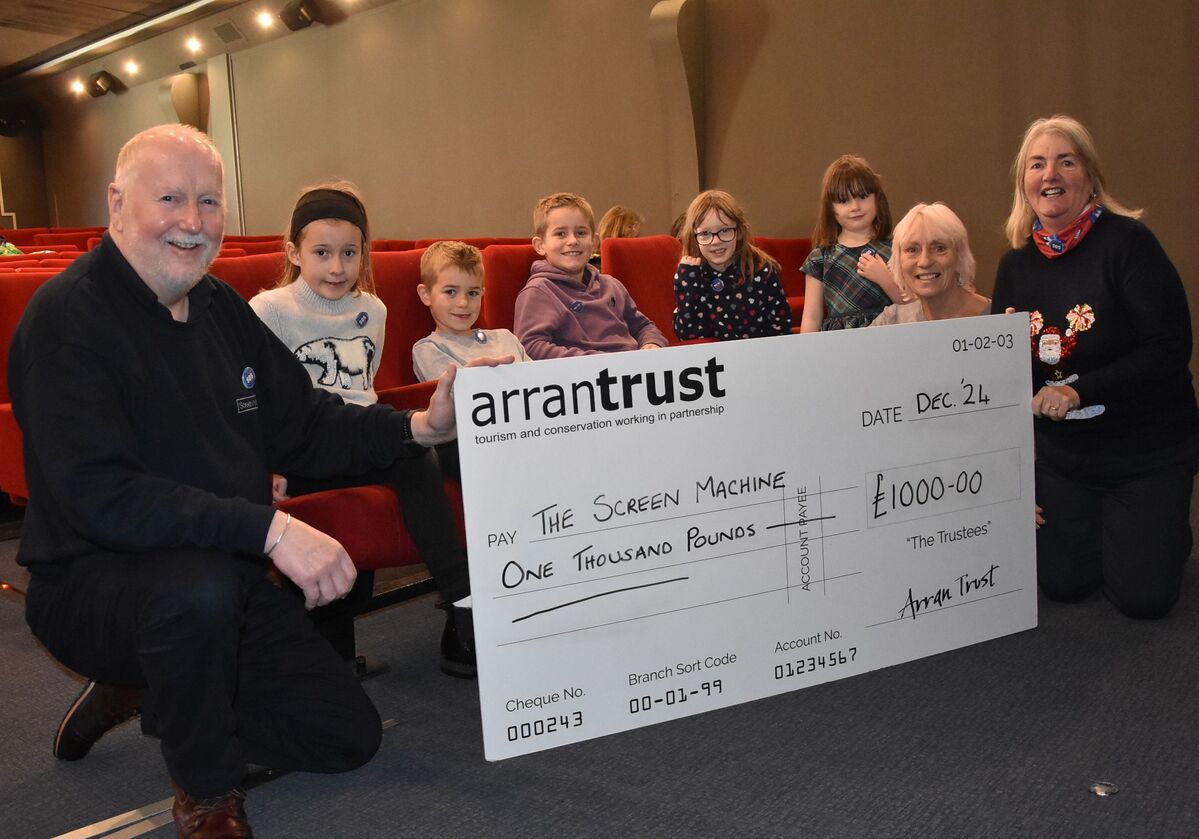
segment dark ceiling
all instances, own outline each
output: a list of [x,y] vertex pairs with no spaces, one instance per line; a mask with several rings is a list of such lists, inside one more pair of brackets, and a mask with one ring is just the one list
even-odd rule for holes
[[54,72],[65,70],[101,55],[149,38],[220,10],[241,4],[244,0],[210,0],[204,3],[193,0],[175,0],[152,2],[141,0],[0,0],[0,90],[11,82],[28,76],[37,67],[96,41],[170,12],[192,6],[197,7],[190,12],[121,40],[104,49],[55,66]]

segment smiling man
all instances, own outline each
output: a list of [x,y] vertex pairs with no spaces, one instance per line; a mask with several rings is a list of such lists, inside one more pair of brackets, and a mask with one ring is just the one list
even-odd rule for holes
[[[23,431],[30,498],[18,560],[30,569],[27,622],[49,652],[89,681],[58,729],[53,752],[62,760],[78,760],[113,725],[141,712],[143,731],[157,737],[176,790],[174,814],[180,836],[249,836],[239,785],[248,763],[326,773],[353,769],[370,759],[380,743],[380,721],[367,696],[304,612],[346,595],[357,576],[352,561],[337,541],[271,507],[271,474],[292,471],[319,477],[389,462],[416,447],[446,441],[455,436],[449,371],[427,410],[415,413],[353,405],[312,386],[308,374],[233,290],[205,273],[224,235],[223,170],[219,154],[206,135],[185,125],[165,125],[143,131],[123,147],[108,194],[111,227],[99,246],[38,290],[14,335],[8,373],[15,413]],[[306,603],[269,581],[270,563],[299,587]]]

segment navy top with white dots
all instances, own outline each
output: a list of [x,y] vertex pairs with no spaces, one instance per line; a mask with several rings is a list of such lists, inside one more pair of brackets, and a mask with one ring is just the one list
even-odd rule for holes
[[717,271],[704,260],[698,265],[680,264],[674,278],[674,292],[676,303],[673,319],[675,333],[681,341],[702,338],[728,340],[788,334],[792,326],[792,312],[777,271],[768,262],[746,282],[738,284],[741,274],[737,259],[722,271]]

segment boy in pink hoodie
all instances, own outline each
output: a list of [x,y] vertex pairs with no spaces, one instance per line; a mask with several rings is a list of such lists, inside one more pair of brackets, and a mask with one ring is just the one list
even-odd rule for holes
[[534,211],[534,249],[544,258],[533,262],[528,282],[518,295],[515,307],[514,328],[530,358],[536,360],[640,349],[655,349],[667,346],[667,340],[651,320],[641,313],[621,282],[588,264],[596,243],[594,212],[586,199],[571,193],[556,193],[540,200]]

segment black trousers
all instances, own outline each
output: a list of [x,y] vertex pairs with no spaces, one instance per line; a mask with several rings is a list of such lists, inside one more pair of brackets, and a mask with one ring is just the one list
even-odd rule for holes
[[[358,475],[313,479],[288,475],[288,495],[298,496],[326,490],[373,484],[391,485],[396,492],[405,525],[443,598],[451,603],[470,594],[469,572],[465,551],[457,536],[456,526],[444,488],[442,470],[436,453],[430,449],[424,449],[414,456],[398,458],[391,466]],[[321,620],[320,609],[314,611],[314,619]],[[335,603],[325,608],[338,609],[340,604]]]
[[27,598],[27,620],[36,637],[68,668],[103,683],[147,686],[142,730],[159,738],[170,776],[190,795],[201,798],[221,795],[241,783],[247,763],[314,772],[342,772],[361,766],[376,753],[381,737],[381,722],[369,698],[326,641],[318,635],[299,600],[270,581],[261,559],[185,549],[142,555],[107,554],[76,559],[67,567],[33,575]]
[[1039,459],[1036,464],[1036,497],[1044,512],[1045,523],[1037,532],[1038,583],[1046,596],[1053,600],[1074,601],[1100,589],[1123,614],[1139,618],[1159,618],[1168,613],[1178,600],[1185,566],[1193,543],[1189,517],[1195,470],[1194,461],[1187,450],[1179,447],[1176,461],[1145,472],[1120,475],[1092,466],[1069,471]]

